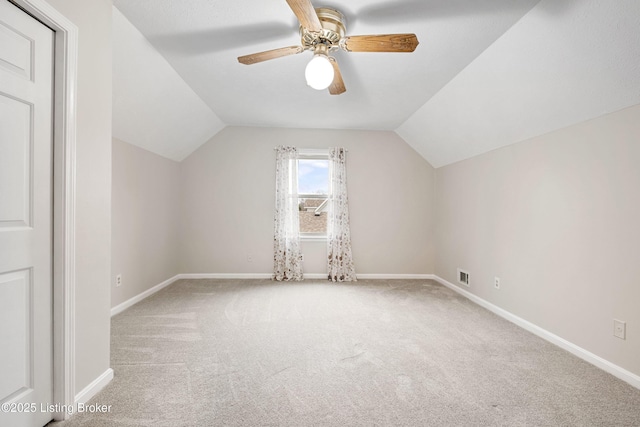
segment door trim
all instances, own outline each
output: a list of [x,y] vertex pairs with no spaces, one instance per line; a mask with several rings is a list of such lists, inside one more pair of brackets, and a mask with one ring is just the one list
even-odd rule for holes
[[[78,29],[73,23],[44,0],[9,0],[55,31],[54,55],[53,158],[53,344],[53,402],[71,408],[75,403],[75,209],[76,187],[75,175],[76,169],[76,105],[78,38]],[[51,414],[55,420],[63,420],[69,418],[68,410]]]

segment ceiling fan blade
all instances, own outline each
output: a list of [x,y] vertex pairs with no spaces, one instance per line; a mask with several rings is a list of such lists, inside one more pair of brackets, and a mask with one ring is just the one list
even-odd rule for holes
[[344,93],[346,90],[344,83],[337,60],[332,57],[328,57],[333,67],[334,71],[334,79],[328,89],[331,95],[338,95]]
[[269,60],[291,55],[298,54],[304,51],[304,48],[300,46],[290,46],[266,51],[238,57],[238,61],[243,64],[249,65]]
[[314,8],[310,0],[287,0],[288,4],[298,19],[301,25],[308,30],[314,32],[319,32],[322,30],[322,26]]
[[353,36],[345,37],[340,44],[346,50],[352,52],[413,52],[419,43],[416,34],[389,34],[385,35],[375,35]]

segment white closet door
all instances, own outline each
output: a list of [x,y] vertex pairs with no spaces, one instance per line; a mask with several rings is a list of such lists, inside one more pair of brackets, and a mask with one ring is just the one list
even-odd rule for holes
[[0,5],[0,405],[0,426],[44,426],[51,418],[50,406],[52,397],[52,128],[52,93],[54,32],[7,1],[1,0]]

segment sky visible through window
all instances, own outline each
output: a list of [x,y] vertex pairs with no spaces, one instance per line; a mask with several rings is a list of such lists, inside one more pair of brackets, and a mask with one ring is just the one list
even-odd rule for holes
[[298,159],[298,193],[303,194],[328,194],[328,160],[320,159]]

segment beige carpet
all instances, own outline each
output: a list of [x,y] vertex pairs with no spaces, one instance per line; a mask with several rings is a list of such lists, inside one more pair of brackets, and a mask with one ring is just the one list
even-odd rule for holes
[[91,402],[112,405],[112,413],[96,415],[78,414],[69,422],[52,424],[58,426],[344,426],[640,426],[640,391],[474,304],[435,282],[424,280],[362,281],[352,284],[334,284],[319,280],[293,284],[258,280],[181,280],[112,319],[112,363],[116,379]]

